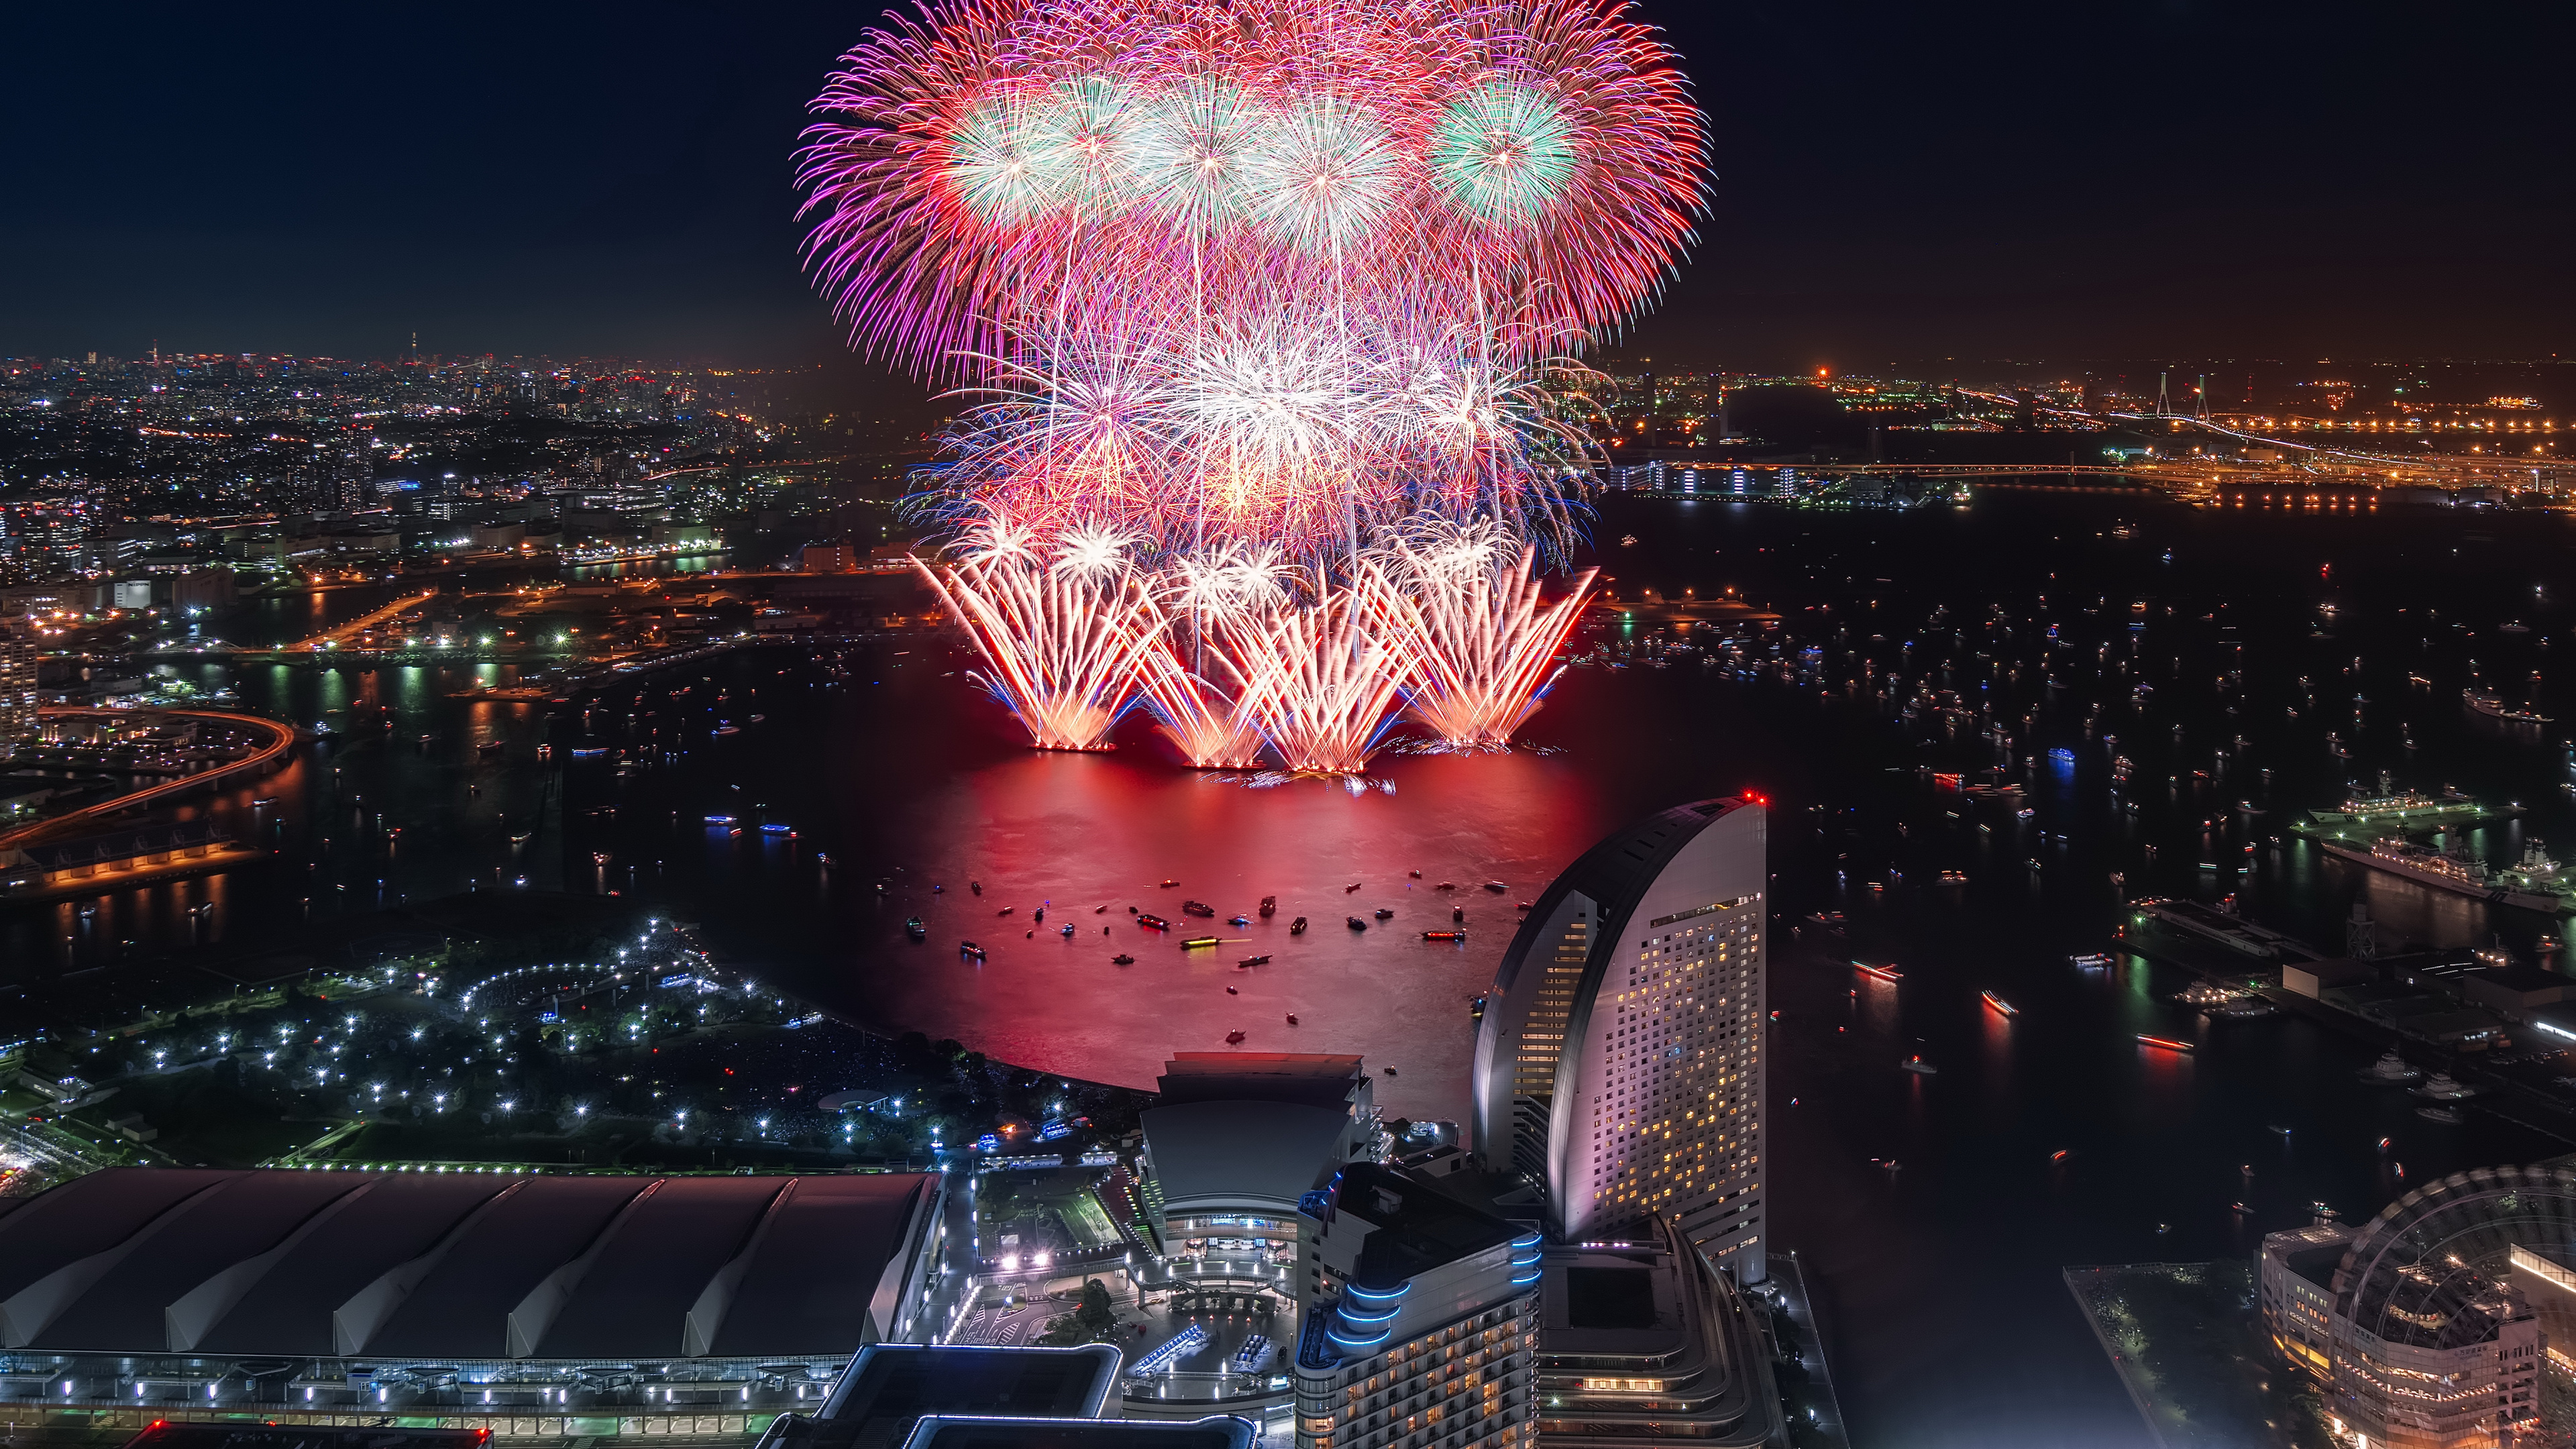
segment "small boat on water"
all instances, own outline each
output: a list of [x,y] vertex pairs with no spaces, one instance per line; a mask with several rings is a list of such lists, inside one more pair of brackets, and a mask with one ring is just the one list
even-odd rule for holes
[[1892,968],[1876,966],[1854,960],[1851,967],[1867,976],[1890,984],[1902,981],[1902,973]]
[[1307,918],[1300,916],[1294,919],[1290,928],[1292,935],[1303,934],[1307,928]]
[[1184,951],[1212,948],[1220,943],[1220,938],[1213,936],[1204,936],[1184,939],[1179,945]]
[[1245,958],[1238,961],[1238,968],[1248,968],[1268,964],[1273,960],[1270,955],[1265,954]]
[[1986,1005],[2005,1017],[2009,1018],[2018,1015],[2018,1010],[1992,990],[1982,991],[1981,996]]
[[1485,889],[1498,895],[1508,894],[1509,887],[1502,881],[1489,881],[1483,884]]
[[2446,1125],[2460,1125],[2465,1119],[2463,1114],[2453,1107],[2438,1105],[2419,1107],[2415,1114],[2421,1118]]
[[1261,901],[1258,910],[1258,914],[1265,919],[1270,917],[1276,912],[1276,896],[1264,896]]
[[2392,1046],[2372,1066],[2360,1070],[2356,1075],[2362,1082],[2379,1085],[2410,1085],[2423,1080],[2423,1071],[2411,1066]]
[[961,940],[960,951],[961,958],[982,962],[986,959],[986,950],[971,940]]
[[1364,931],[1368,929],[1368,923],[1357,916],[1351,916],[1346,918],[1347,927],[1354,931]]
[[1240,1030],[1235,1030],[1228,1033],[1225,1040],[1228,1045],[1240,1045],[1246,1038],[1246,1033]]
[[1177,887],[1178,883],[1176,879],[1167,878],[1160,882],[1158,888],[1170,888]]
[[1112,957],[1113,964],[1122,966],[1134,964],[1136,957],[1122,953]]
[[1138,913],[1137,922],[1141,927],[1152,930],[1167,931],[1171,928],[1167,919],[1147,913]]
[[2103,953],[2078,954],[2070,957],[2071,964],[2082,969],[2094,969],[2107,968],[2115,964],[2113,956]]
[[916,916],[907,919],[904,929],[909,939],[917,942],[926,939],[926,928],[920,917]]
[[1926,1061],[1917,1053],[1899,1064],[1901,1070],[1922,1075],[1933,1075],[1938,1073],[1937,1066]]
[[1231,926],[1237,928],[1248,927],[1251,919],[1243,915],[1239,914],[1229,918],[1227,923]]
[[2153,1047],[2186,1055],[2193,1054],[2196,1048],[2190,1043],[2140,1034],[2135,1038],[2140,1045]]
[[1074,924],[1067,923],[1061,927],[1061,933],[1063,937],[1069,940],[1073,937],[1075,929]]
[[1382,920],[1391,919],[1395,913],[1391,908],[1378,908],[1374,914],[1375,919]]
[[1421,938],[1427,942],[1446,942],[1463,941],[1467,934],[1461,930],[1436,930],[1424,932]]
[[1212,917],[1216,914],[1213,907],[1195,900],[1186,900],[1182,903],[1181,910],[1184,915],[1202,917]]
[[2437,1072],[2423,1085],[2413,1089],[2413,1094],[2437,1101],[2451,1101],[2462,1100],[2476,1095],[2477,1089],[2460,1083],[2446,1072]]
[[1298,1016],[1294,1013],[1288,1013],[1285,1018],[1288,1025],[1295,1026],[1299,1024]]

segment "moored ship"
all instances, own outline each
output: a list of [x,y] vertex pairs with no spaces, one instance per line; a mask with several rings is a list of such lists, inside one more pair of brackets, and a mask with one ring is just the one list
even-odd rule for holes
[[2395,836],[2377,840],[2366,850],[2328,841],[2318,842],[2329,854],[2452,892],[2479,897],[2495,903],[2554,914],[2576,911],[2576,890],[2571,890],[2562,865],[2544,854],[2537,841],[2531,843],[2518,865],[2501,871],[2490,871],[2466,856],[2422,846]]
[[2505,705],[2497,692],[2463,689],[2463,700],[2467,707],[2477,713],[2512,723],[2540,724],[2549,722],[2549,717],[2534,712]]

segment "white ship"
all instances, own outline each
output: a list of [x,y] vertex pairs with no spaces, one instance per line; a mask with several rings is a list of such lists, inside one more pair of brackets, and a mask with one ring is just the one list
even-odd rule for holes
[[2545,855],[2536,840],[2516,866],[2492,873],[2467,857],[2422,846],[2398,837],[2380,839],[2365,850],[2327,840],[2318,843],[2330,854],[2439,888],[2505,905],[2554,914],[2576,911],[2576,896],[2561,864]]

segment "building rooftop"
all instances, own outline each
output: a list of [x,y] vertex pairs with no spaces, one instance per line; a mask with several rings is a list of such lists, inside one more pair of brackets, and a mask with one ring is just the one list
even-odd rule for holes
[[1178,1053],[1168,1062],[1157,1084],[1162,1106],[1221,1100],[1261,1100],[1322,1107],[1347,1107],[1367,1081],[1359,1055],[1260,1053]]
[[1290,1212],[1303,1195],[1323,1185],[1341,1165],[1354,1137],[1351,1117],[1341,1108],[1262,1101],[1222,1100],[1150,1108],[1139,1114],[1165,1209],[1178,1212],[1198,1203],[1268,1202]]
[[881,1333],[895,1316],[886,1276],[904,1265],[938,1185],[931,1175],[664,1178],[121,1168],[92,1173],[42,1193],[0,1220],[0,1347],[49,1352],[443,1357],[839,1357]]
[[1195,1420],[1084,1419],[1036,1419],[939,1415],[919,1421],[905,1449],[1254,1449],[1260,1438],[1251,1420],[1227,1415],[1214,1415]]
[[1371,1226],[1356,1258],[1349,1280],[1364,1288],[1393,1289],[1414,1276],[1467,1256],[1507,1244],[1524,1234],[1512,1224],[1475,1209],[1410,1174],[1366,1161],[1345,1167],[1334,1190],[1334,1213],[1360,1219]]
[[763,1449],[895,1449],[912,1437],[916,1424],[933,1415],[992,1416],[1018,1420],[1089,1420],[1101,1415],[1114,1392],[1123,1357],[1115,1346],[1097,1344],[1074,1348],[948,1347],[878,1344],[861,1351],[836,1385],[832,1395],[811,1419],[783,1415],[760,1442]]

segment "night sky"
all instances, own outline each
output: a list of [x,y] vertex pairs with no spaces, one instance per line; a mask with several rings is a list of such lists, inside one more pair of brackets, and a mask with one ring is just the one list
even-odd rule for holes
[[[2573,354],[2569,116],[2561,80],[2572,26],[2564,7],[2103,0],[1977,7],[1878,0],[1727,5],[1658,0],[1647,13],[1670,29],[1713,119],[1719,180],[1694,258],[1629,346],[1667,366],[1865,366],[1892,360]],[[876,12],[866,4],[591,5],[541,0],[514,5],[28,5],[10,15],[0,70],[7,148],[0,208],[0,355],[140,354],[149,347],[391,357],[417,328],[424,352],[630,355],[790,365],[836,356],[841,338],[799,275],[790,158],[807,96]]]

